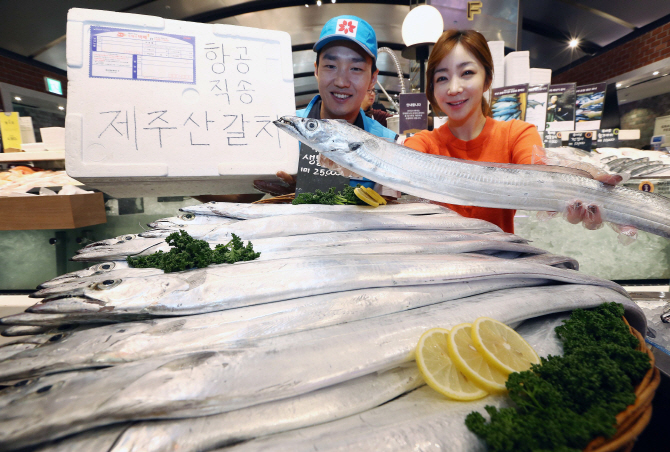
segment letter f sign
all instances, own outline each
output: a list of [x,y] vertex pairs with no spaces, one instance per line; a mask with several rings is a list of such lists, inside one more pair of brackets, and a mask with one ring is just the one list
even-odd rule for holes
[[482,2],[480,1],[468,1],[467,17],[469,21],[473,21],[476,14],[481,14]]

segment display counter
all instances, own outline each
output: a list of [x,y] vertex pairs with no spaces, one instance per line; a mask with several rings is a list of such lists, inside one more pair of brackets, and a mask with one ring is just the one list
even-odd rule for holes
[[[582,272],[610,280],[640,280],[640,284],[645,280],[670,279],[670,240],[638,230],[638,238],[631,245],[623,245],[618,240],[618,235],[612,228],[605,226],[598,230],[590,231],[579,225],[570,224],[560,216],[546,221],[538,220],[536,212],[518,210],[515,219],[515,233],[531,241],[532,245],[556,254],[572,257],[578,261]],[[627,188],[636,189],[645,181],[654,185],[654,192],[662,196],[670,197],[670,177],[660,178],[631,179],[623,185]]]

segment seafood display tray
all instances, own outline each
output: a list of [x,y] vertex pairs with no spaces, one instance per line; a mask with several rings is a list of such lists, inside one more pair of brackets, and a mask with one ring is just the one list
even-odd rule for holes
[[0,230],[67,229],[71,229],[103,223],[107,222],[102,192],[87,194],[48,196],[12,197],[0,198]]
[[38,161],[65,160],[65,151],[33,151],[31,152],[20,152],[0,153],[0,162],[15,162]]

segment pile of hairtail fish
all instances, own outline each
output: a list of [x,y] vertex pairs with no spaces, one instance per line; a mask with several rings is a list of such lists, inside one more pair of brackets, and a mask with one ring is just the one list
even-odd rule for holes
[[[644,333],[645,317],[618,284],[578,272],[578,263],[571,258],[549,254],[483,220],[465,218],[439,205],[415,201],[378,207],[212,203],[185,208],[178,216],[157,221],[147,231],[92,243],[77,252],[74,260],[101,263],[46,281],[33,296],[42,300],[23,313],[1,319],[6,335],[22,336],[0,349],[0,451],[211,451],[414,450],[419,443],[423,450],[485,451],[485,445],[463,425],[466,413],[491,405],[502,407],[509,403],[505,396],[490,396],[474,402],[450,401],[424,385],[414,361],[414,350],[421,334],[431,327],[449,328],[485,315],[515,327],[542,356],[561,353],[559,341],[551,331],[572,309],[594,307],[605,302],[622,302],[632,325]],[[155,269],[129,268],[124,258],[169,249],[164,237],[180,229],[212,246],[230,241],[233,233],[262,253],[257,260],[170,273]],[[393,178],[378,181],[391,187]]]

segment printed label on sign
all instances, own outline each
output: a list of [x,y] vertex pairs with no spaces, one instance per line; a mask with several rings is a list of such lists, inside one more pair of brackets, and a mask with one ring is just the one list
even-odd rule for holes
[[596,145],[597,148],[605,147],[618,148],[619,146],[619,138],[618,140],[619,132],[619,128],[613,129],[601,129],[598,131]]
[[6,113],[4,112],[0,112],[0,134],[2,138],[2,144],[4,149],[21,149],[21,134],[19,116],[17,112]]
[[106,78],[136,80],[145,80],[195,84],[195,36],[183,36],[125,29],[119,29],[107,27],[91,26],[89,72],[89,78]]
[[568,142],[568,146],[584,150],[584,151],[591,151],[593,132],[574,132],[570,134]]
[[326,192],[332,187],[335,187],[337,191],[341,191],[345,187],[349,185],[349,178],[342,176],[338,172],[322,167],[319,163],[319,153],[303,143],[300,146],[300,157],[296,185],[296,194],[313,192],[317,189]]
[[427,128],[427,116],[428,102],[424,93],[409,93],[407,94],[400,94],[399,103],[399,134],[416,133]]
[[557,132],[545,131],[543,139],[545,149],[546,148],[562,147],[562,136],[561,132]]

